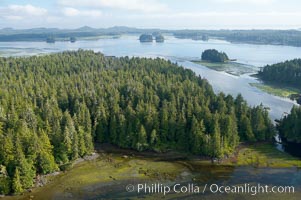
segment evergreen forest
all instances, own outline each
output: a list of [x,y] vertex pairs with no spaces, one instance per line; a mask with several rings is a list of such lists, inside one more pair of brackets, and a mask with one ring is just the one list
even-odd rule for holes
[[164,59],[133,58],[125,57],[107,57],[102,54],[91,51],[79,50],[40,56],[12,58],[0,58],[0,194],[20,193],[33,186],[36,174],[46,174],[61,170],[73,161],[93,152],[95,144],[109,143],[119,147],[143,151],[147,150],[160,152],[171,150],[215,158],[222,158],[231,154],[240,142],[271,141],[275,133],[273,125],[269,118],[267,109],[262,106],[249,107],[241,95],[234,97],[221,93],[215,94],[210,84],[192,71],[184,68]]

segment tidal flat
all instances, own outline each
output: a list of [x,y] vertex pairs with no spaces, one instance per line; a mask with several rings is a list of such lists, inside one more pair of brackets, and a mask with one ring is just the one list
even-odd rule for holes
[[235,76],[239,76],[244,74],[253,73],[257,72],[257,71],[256,67],[253,66],[231,61],[223,63],[217,63],[205,61],[199,61],[195,60],[197,61],[191,61],[193,62],[204,66],[210,69],[218,71],[223,71],[227,73]]
[[281,97],[289,98],[293,95],[300,94],[301,92],[299,89],[290,87],[282,86],[278,85],[278,86],[274,84],[264,83],[250,83],[250,85],[259,89],[269,94],[270,94]]
[[[206,199],[231,199],[235,198],[242,199],[299,199],[301,196],[301,173],[300,171],[301,163],[300,159],[283,152],[278,151],[272,144],[262,143],[263,144],[245,145],[241,145],[233,156],[219,163],[212,164],[208,159],[175,152],[158,153],[150,152],[139,152],[111,147],[107,147],[104,149],[98,149],[99,156],[93,160],[88,160],[75,164],[71,169],[56,176],[47,176],[48,182],[45,186],[36,188],[19,196],[4,197],[5,200],[21,200],[36,199],[40,200],[99,199],[156,199],[160,198],[169,199],[199,199],[200,197]],[[193,183],[201,188],[206,184],[210,184],[215,183],[223,185],[240,185],[246,183],[252,184],[257,183],[272,185],[293,185],[295,188],[295,193],[277,194],[258,194],[255,196],[248,194],[214,194],[207,189],[205,193],[198,194],[194,193],[170,193],[164,196],[162,193],[157,193],[149,194],[133,192],[127,192],[125,187],[129,184],[136,185],[141,183],[152,184],[159,183],[165,185],[172,186],[177,183],[184,185]]]

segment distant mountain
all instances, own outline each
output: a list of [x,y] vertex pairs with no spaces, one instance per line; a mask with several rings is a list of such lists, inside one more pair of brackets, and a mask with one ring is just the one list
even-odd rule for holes
[[82,27],[81,27],[77,29],[73,30],[76,31],[81,31],[86,32],[98,30],[96,29],[88,26],[84,26]]
[[2,28],[4,29],[0,29],[0,34],[8,34],[14,32],[14,29],[10,28]]

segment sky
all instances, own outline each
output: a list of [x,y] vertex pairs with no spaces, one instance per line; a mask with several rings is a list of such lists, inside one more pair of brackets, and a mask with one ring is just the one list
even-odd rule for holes
[[90,26],[96,28],[103,28],[117,26],[125,26],[143,28],[182,29],[288,29],[301,28],[301,0],[194,0],[0,0],[0,28],[4,28],[9,27],[18,29],[42,27],[55,28],[76,28],[84,26]]

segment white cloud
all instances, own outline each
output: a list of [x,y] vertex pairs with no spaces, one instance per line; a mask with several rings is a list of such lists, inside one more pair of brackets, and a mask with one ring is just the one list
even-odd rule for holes
[[36,7],[32,5],[28,4],[29,5],[10,5],[6,8],[8,12],[13,13],[15,13],[19,15],[23,15],[36,16],[42,16],[47,14],[47,10],[43,8],[40,7]]
[[6,7],[0,7],[0,12],[1,14],[0,19],[1,17],[7,20],[12,20],[16,21],[18,20],[22,20],[26,18],[30,18],[40,16],[38,17],[46,16],[48,13],[49,12],[45,9],[40,7],[36,7],[32,5],[28,4],[29,5],[9,5]]
[[162,27],[174,29],[175,28],[181,29],[186,28],[195,28],[199,29],[206,28],[210,29],[231,28],[237,29],[264,28],[293,28],[301,26],[300,22],[301,14],[300,12],[228,12],[185,12],[171,13],[151,14],[147,14],[143,16],[137,14],[133,14],[128,16],[128,20],[136,23],[136,24],[140,23],[140,27],[158,28]]
[[102,14],[102,12],[98,10],[79,10],[74,8],[68,7],[63,9],[63,14],[68,17],[82,16],[87,17],[100,17]]
[[7,20],[16,20],[14,21],[18,20],[20,20],[24,19],[20,16],[11,15],[7,15],[3,17]]
[[156,0],[84,0],[86,1],[80,0],[60,0],[57,2],[61,5],[66,6],[79,7],[100,8],[110,8],[114,9],[131,10],[146,12],[159,12],[168,10],[168,6],[162,3],[161,3]]
[[63,11],[64,15],[67,16],[76,16],[80,14],[79,10],[72,8],[64,8]]
[[222,19],[226,17],[233,17],[233,21],[235,22],[235,21],[245,17],[250,17],[248,18],[256,17],[260,17],[263,19],[270,17],[271,19],[275,18],[288,17],[301,17],[301,12],[237,12],[233,11],[235,12],[181,12],[169,13],[147,14],[143,15],[137,14],[132,14],[128,15],[128,17],[134,19],[134,18],[155,19],[172,19],[177,20],[175,19],[192,20],[208,19],[210,18],[215,20]]

